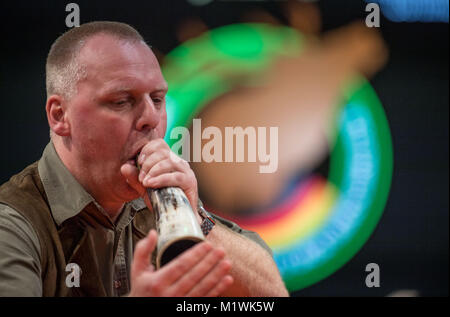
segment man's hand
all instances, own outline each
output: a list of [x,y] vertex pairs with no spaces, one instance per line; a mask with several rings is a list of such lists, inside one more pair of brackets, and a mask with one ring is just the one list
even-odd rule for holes
[[148,207],[151,209],[151,206],[145,194],[145,188],[180,187],[186,195],[193,209],[196,210],[198,195],[197,181],[194,173],[187,162],[173,153],[167,144],[163,139],[155,139],[146,144],[142,149],[138,157],[138,162],[141,167],[140,172],[136,167],[129,164],[124,164],[121,169],[122,174],[126,178],[128,183],[139,193],[144,196]]
[[186,251],[163,267],[156,272],[150,261],[151,254],[155,248],[157,240],[157,234],[155,230],[151,230],[147,237],[137,243],[131,270],[131,291],[129,296],[159,296],[170,297],[187,296],[191,297],[202,296],[218,296],[224,291],[233,283],[233,279],[228,273],[231,267],[231,263],[228,260],[224,259],[225,253],[223,249],[214,247],[208,242],[203,242]]

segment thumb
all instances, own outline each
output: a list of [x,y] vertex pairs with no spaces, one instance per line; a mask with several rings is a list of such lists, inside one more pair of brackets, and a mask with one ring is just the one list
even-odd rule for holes
[[152,229],[146,237],[138,242],[135,249],[133,261],[131,268],[131,275],[134,276],[140,275],[144,271],[149,270],[153,270],[154,268],[150,260],[152,253],[155,249],[157,241],[157,235],[156,231]]
[[145,188],[138,179],[139,171],[136,166],[133,165],[129,163],[126,163],[121,166],[121,170],[120,170],[122,175],[126,180],[129,185],[144,198],[144,201],[146,205],[150,211],[153,211],[153,209]]
[[129,163],[126,163],[122,165],[120,170],[122,175],[126,180],[128,184],[142,196],[145,192],[145,188],[143,186],[139,181],[138,177],[139,171],[136,166],[133,165]]

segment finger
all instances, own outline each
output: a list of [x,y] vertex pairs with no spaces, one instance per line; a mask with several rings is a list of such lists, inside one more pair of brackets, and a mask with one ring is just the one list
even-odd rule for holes
[[162,174],[176,172],[176,171],[181,172],[186,172],[187,169],[186,166],[180,163],[176,164],[169,158],[169,159],[162,160],[155,164],[149,171],[147,175],[147,176],[154,177],[158,176]]
[[138,178],[138,174],[139,170],[134,166],[128,163],[127,163],[123,165],[122,164],[121,171],[122,175],[124,176],[127,182],[133,189],[137,191],[139,195],[143,197],[146,205],[151,212],[153,212],[153,209],[151,203],[147,194],[146,188],[139,182]]
[[147,155],[144,156],[145,158],[142,162],[140,166],[140,170],[138,180],[142,183],[144,179],[148,174],[148,173],[152,168],[154,165],[168,157],[168,153],[160,152],[156,152],[147,156]]
[[126,163],[122,165],[120,170],[122,175],[126,180],[128,184],[142,196],[145,192],[145,189],[143,185],[139,182],[138,177],[139,170],[133,165],[129,163]]
[[140,165],[143,165],[145,158],[149,157],[153,154],[164,150],[168,150],[170,149],[167,143],[162,139],[154,139],[147,143],[141,150],[138,156],[137,161]]
[[234,280],[232,276],[230,275],[225,275],[227,276],[223,277],[221,281],[211,290],[204,296],[206,297],[216,297],[220,295],[233,284]]
[[213,293],[215,288],[219,288],[219,290],[224,287],[219,285],[222,281],[222,280],[228,273],[231,268],[231,263],[227,260],[223,260],[218,263],[214,267],[205,277],[192,288],[190,292],[188,292],[187,296],[194,296],[192,297],[204,296],[209,293]]
[[157,240],[157,234],[155,230],[151,230],[147,236],[147,237],[139,241],[136,245],[134,256],[131,269],[133,276],[139,275],[142,272],[150,268],[154,269],[150,261],[151,256],[156,246]]
[[165,285],[170,285],[174,283],[190,270],[209,253],[212,249],[212,245],[207,242],[199,243],[190,249],[184,252],[159,270],[160,274],[159,277],[167,284]]
[[[188,272],[183,276],[173,285],[169,289],[169,294],[172,294],[172,296],[183,296],[196,286],[220,261],[224,258],[225,254],[224,250],[220,248],[221,249],[215,249],[210,252],[199,262]],[[217,276],[218,280],[215,282],[219,281],[222,276]]]
[[184,183],[186,180],[186,175],[182,172],[181,172],[175,171],[177,172],[161,174],[155,177],[152,177],[146,176],[142,184],[146,187],[156,188],[173,186],[174,187],[179,187],[183,189],[184,185]]

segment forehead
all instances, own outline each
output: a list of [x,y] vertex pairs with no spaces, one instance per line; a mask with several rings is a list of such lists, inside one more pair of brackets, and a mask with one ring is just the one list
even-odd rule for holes
[[150,48],[144,42],[133,42],[116,38],[110,35],[100,34],[88,39],[79,54],[79,62],[86,68],[88,81],[104,86],[125,86],[139,83],[164,90],[167,86],[160,69],[159,63]]

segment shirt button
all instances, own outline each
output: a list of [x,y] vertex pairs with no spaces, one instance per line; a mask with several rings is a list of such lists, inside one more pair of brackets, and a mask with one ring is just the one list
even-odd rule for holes
[[121,286],[121,282],[116,280],[114,282],[114,287],[115,289],[119,289]]

